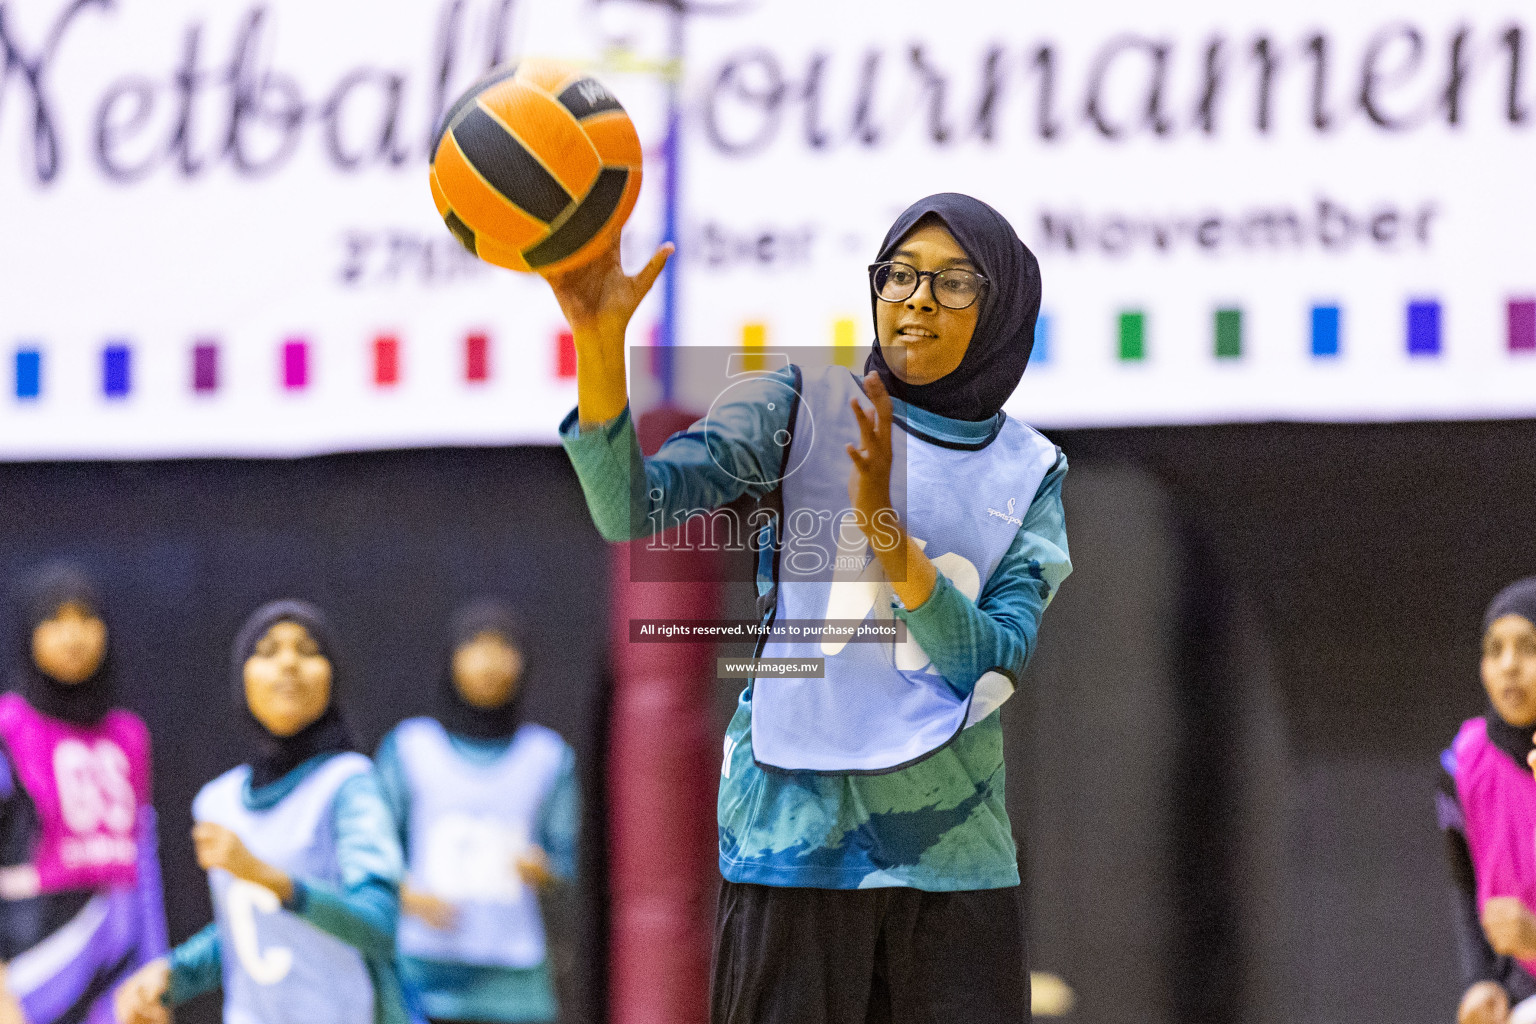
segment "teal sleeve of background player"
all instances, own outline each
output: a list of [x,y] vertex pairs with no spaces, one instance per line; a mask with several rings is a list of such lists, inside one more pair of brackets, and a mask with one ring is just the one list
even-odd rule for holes
[[210,923],[169,952],[170,978],[164,1001],[167,1005],[175,1006],[219,987],[222,982],[222,967],[220,943],[216,924]]
[[567,748],[562,765],[554,785],[540,810],[536,841],[549,857],[551,870],[559,878],[567,881],[574,878],[577,870],[580,817],[580,795],[573,751]]
[[350,777],[337,792],[334,804],[340,886],[309,878],[294,878],[295,894],[291,908],[304,919],[368,955],[386,957],[393,956],[399,912],[398,888],[403,874],[403,858],[393,818],[383,798],[377,778],[372,772]]
[[373,760],[380,792],[393,820],[396,837],[402,850],[408,848],[408,833],[410,806],[410,790],[403,763],[398,754],[396,731],[392,730],[383,738]]
[[1068,466],[1062,455],[1041,484],[1010,547],[974,603],[941,574],[929,599],[912,612],[897,606],[894,613],[907,622],[909,634],[928,655],[937,671],[961,694],[969,694],[983,673],[999,670],[1016,683],[1035,647],[1041,616],[1071,568],[1060,489]]
[[560,437],[580,481],[595,524],[605,540],[618,541],[642,537],[728,503],[746,493],[758,498],[777,486],[784,449],[773,439],[790,428],[791,404],[775,399],[794,386],[794,371],[787,369],[756,377],[752,383],[733,387],[734,399],[715,406],[708,417],[669,437],[654,457],[643,457],[628,408],[614,420],[583,431],[574,409],[560,426]]

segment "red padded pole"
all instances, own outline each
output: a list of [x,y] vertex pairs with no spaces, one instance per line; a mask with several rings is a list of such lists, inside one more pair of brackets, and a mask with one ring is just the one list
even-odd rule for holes
[[[635,548],[648,542],[643,540],[612,546],[611,636],[614,688],[608,757],[608,785],[611,912],[610,953],[610,1020],[615,1024],[704,1024],[708,1016],[708,979],[712,926],[709,916],[717,874],[717,832],[714,822],[719,753],[710,718],[714,670],[714,645],[701,643],[629,643],[629,619],[703,619],[718,615],[719,590],[713,554],[699,551],[643,552],[641,560],[647,581],[660,577],[678,582],[639,582],[632,578]],[[696,419],[672,408],[642,416],[638,428],[642,449],[651,454],[667,436]]]

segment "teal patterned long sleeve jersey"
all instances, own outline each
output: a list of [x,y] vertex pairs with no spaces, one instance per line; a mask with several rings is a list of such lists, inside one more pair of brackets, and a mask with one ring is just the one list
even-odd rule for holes
[[[869,775],[764,771],[751,756],[752,687],[747,685],[726,733],[718,802],[720,872],[732,882],[839,889],[902,885],[932,891],[985,890],[1019,883],[1015,845],[1004,801],[1005,773],[1000,712],[994,712],[918,763],[889,773]],[[773,437],[789,427],[790,403],[769,400],[794,382],[791,369],[759,377],[755,387],[733,386],[734,400],[717,406],[710,417],[669,438],[656,455],[643,458],[628,410],[609,422],[582,431],[574,409],[559,431],[599,531],[612,542],[645,536],[656,527],[724,505],[745,494],[760,498],[775,487],[782,455]],[[917,609],[892,609],[955,690],[969,693],[984,672],[997,667],[1017,681],[1035,647],[1043,611],[1071,569],[1061,494],[1067,459],[1060,457],[1041,483],[1007,552],[974,602],[940,575],[931,596]],[[987,440],[997,424],[951,420],[893,399],[894,418],[927,436],[961,444]],[[771,588],[771,563],[765,558],[759,571],[759,593]]]

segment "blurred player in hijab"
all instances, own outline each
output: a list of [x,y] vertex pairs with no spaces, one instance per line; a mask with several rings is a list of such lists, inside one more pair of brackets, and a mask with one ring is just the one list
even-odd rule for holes
[[248,619],[235,641],[232,663],[234,692],[257,742],[257,756],[205,785],[193,803],[193,838],[199,863],[209,874],[216,920],[161,959],[140,970],[119,992],[117,1011],[122,1024],[165,1024],[167,1008],[222,986],[225,1020],[234,1024],[401,1024],[411,1020],[393,962],[402,858],[393,823],[368,758],[357,752],[334,696],[342,681],[329,624],[318,608],[300,600],[267,603]]
[[75,1021],[103,1024],[112,1020],[111,990],[134,969],[166,952],[166,930],[153,808],[150,804],[150,740],[142,720],[116,704],[109,631],[100,597],[81,572],[58,564],[38,572],[24,596],[15,691],[0,697],[0,946],[10,1006],[0,1009],[0,1022],[19,1009],[30,1024]]
[[461,610],[453,621],[436,714],[402,721],[382,742],[375,759],[384,792],[399,824],[409,872],[402,899],[399,939],[402,976],[420,996],[430,1020],[464,1022],[548,1022],[558,1016],[537,895],[555,879],[569,880],[575,875],[579,806],[573,751],[553,730],[523,720],[526,666],[521,635],[512,613],[497,601],[480,601]]
[[1536,730],[1536,577],[1515,582],[1495,597],[1484,615],[1481,676],[1490,709],[1463,724],[1450,748],[1441,755],[1443,773],[1437,798],[1440,824],[1446,838],[1464,992],[1458,1013],[1460,1024],[1533,1024],[1536,1020],[1536,815],[1536,778],[1533,774],[1533,734]]
[[773,638],[759,649],[763,657],[824,660],[824,677],[752,679],[728,728],[718,803],[720,891],[711,1004],[714,1024],[827,1024],[941,1020],[1009,1024],[1028,1019],[1030,999],[1017,858],[1003,794],[1002,732],[998,715],[1035,647],[1041,614],[1071,569],[1060,494],[1067,462],[1055,445],[1002,411],[1028,364],[1041,294],[1039,265],[1004,217],[975,198],[946,192],[916,202],[892,224],[869,271],[875,340],[861,377],[841,367],[787,368],[729,386],[707,418],[669,439],[654,457],[642,458],[628,406],[623,330],[669,254],[664,247],[635,278],[625,276],[614,252],[550,282],[575,335],[579,405],[560,429],[599,531],[609,540],[629,540],[749,495],[761,499],[777,489],[784,509],[762,539],[758,588],[770,620],[904,620],[909,638],[897,644]]

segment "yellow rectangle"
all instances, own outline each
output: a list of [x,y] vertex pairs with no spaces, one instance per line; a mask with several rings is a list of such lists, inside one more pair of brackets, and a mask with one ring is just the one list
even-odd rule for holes
[[766,325],[759,323],[746,323],[742,329],[742,347],[744,355],[743,366],[744,373],[766,370],[766,361],[763,355],[767,336]]
[[833,337],[834,345],[833,362],[838,365],[854,369],[857,354],[855,341],[856,333],[855,320],[848,318],[835,320],[833,327]]

